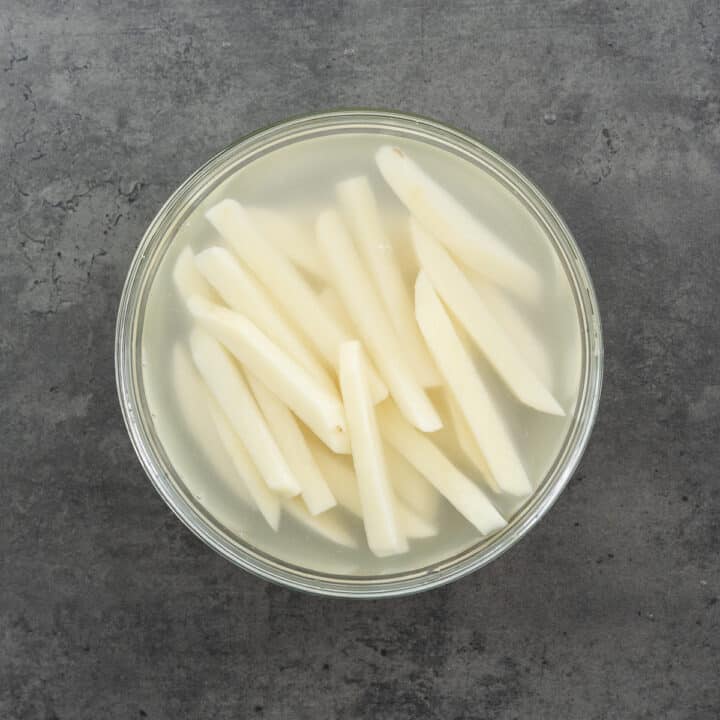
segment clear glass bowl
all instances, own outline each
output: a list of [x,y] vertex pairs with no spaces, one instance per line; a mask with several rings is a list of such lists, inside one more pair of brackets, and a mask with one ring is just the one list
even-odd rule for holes
[[[443,585],[486,565],[516,543],[546,513],[570,479],[586,447],[598,407],[602,382],[603,354],[600,319],[595,293],[583,258],[565,223],[540,191],[514,167],[469,136],[432,120],[389,111],[350,110],[323,113],[292,119],[254,133],[226,148],[189,177],[164,204],[143,236],[130,267],[119,306],[116,331],[115,357],[117,386],[125,424],[138,457],[155,488],[178,517],[204,542],[235,564],[263,578],[299,590],[332,596],[372,598],[404,595]],[[582,355],[579,392],[574,414],[561,449],[536,491],[501,531],[440,562],[413,571],[384,576],[349,576],[324,574],[281,561],[236,538],[211,517],[185,488],[159,441],[151,420],[142,381],[141,338],[148,292],[163,257],[178,230],[205,196],[240,168],[282,146],[309,138],[356,132],[387,134],[429,142],[478,166],[510,190],[543,227],[567,275],[579,317]]]

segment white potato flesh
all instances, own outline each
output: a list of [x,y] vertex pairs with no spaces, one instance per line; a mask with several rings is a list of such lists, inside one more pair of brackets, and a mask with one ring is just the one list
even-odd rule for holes
[[[280,307],[313,344],[319,353],[329,365],[337,370],[339,345],[348,338],[323,307],[316,294],[291,261],[260,233],[244,207],[235,200],[226,199],[206,211],[206,217],[227,242],[240,259],[248,266],[271,293]],[[387,395],[387,390],[379,378],[373,377],[373,397],[377,403]]]
[[483,534],[489,534],[503,528],[507,523],[482,490],[455,466],[439,449],[428,436],[418,431],[407,422],[392,402],[387,401],[376,409],[384,438],[413,465],[415,466],[451,505]]
[[536,270],[510,250],[494,232],[466,209],[444,188],[435,181],[399,148],[390,146],[382,146],[376,154],[376,162],[385,180],[400,200],[423,227],[451,250],[456,257],[491,280],[531,300],[537,300],[542,294],[541,278]]
[[346,221],[366,263],[389,318],[408,357],[408,361],[420,384],[425,387],[440,385],[440,378],[417,326],[410,293],[404,282],[398,261],[380,215],[375,197],[367,177],[361,175],[336,184],[336,192]]
[[517,306],[504,290],[478,277],[473,283],[476,290],[497,322],[504,330],[527,363],[533,370],[545,387],[549,388],[553,386],[553,378],[552,363],[548,351],[527,317]]
[[[417,222],[411,220],[411,230],[417,254],[423,269],[432,285],[460,323],[500,376],[512,393],[523,403],[539,411],[556,415],[564,415],[563,409],[527,363],[504,329],[500,326],[470,281],[442,246],[419,226]],[[416,284],[416,314],[417,310],[417,288]],[[435,353],[436,349],[430,346],[431,352]],[[423,332],[428,343],[427,333]]]
[[338,324],[349,339],[354,339],[360,336],[355,329],[353,323],[346,310],[340,298],[334,288],[330,286],[325,286],[319,294],[319,299],[323,306]]
[[440,418],[425,392],[410,370],[403,347],[399,341],[349,235],[336,211],[328,209],[319,215],[316,226],[318,242],[323,254],[333,284],[349,313],[391,394],[407,419],[422,431],[431,432],[443,426]]
[[217,301],[217,295],[211,286],[198,270],[195,264],[195,257],[190,247],[185,247],[179,254],[175,262],[172,274],[173,282],[177,291],[181,298],[186,299],[193,295],[198,295],[213,301]]
[[314,515],[310,513],[304,503],[298,498],[292,498],[283,501],[282,506],[285,511],[299,523],[317,535],[336,544],[349,548],[357,548],[357,542],[355,538],[345,525],[342,519],[332,511]]
[[230,458],[219,437],[210,413],[210,405],[212,398],[209,390],[196,371],[187,349],[178,341],[173,348],[171,362],[172,388],[182,417],[191,436],[196,442],[217,475],[237,492],[246,503],[249,499],[244,483],[238,478]]
[[395,500],[388,476],[382,443],[368,386],[366,365],[360,341],[349,341],[340,346],[340,386],[346,414],[354,467],[356,472],[363,513],[363,519],[368,545],[373,553],[380,557],[397,554],[407,551],[407,542],[400,528],[396,515]]
[[493,492],[499,493],[500,489],[491,472],[484,455],[478,444],[472,431],[454,395],[450,389],[446,387],[446,400],[450,412],[451,420],[460,448],[468,459],[480,473],[483,479]]
[[200,272],[230,308],[244,314],[264,332],[269,338],[277,343],[310,372],[330,388],[336,387],[325,368],[281,314],[265,289],[235,258],[229,251],[222,247],[214,246],[200,252],[195,258],[195,262]]
[[270,489],[283,495],[294,496],[300,492],[300,486],[277,445],[260,410],[257,405],[240,369],[220,343],[200,328],[194,328],[190,337],[191,354],[196,367],[237,434],[241,437],[255,465]]
[[300,485],[302,498],[311,514],[316,515],[335,506],[336,502],[311,452],[295,417],[288,407],[259,380],[249,372],[247,378],[255,398],[282,453]]
[[272,529],[277,531],[279,527],[280,515],[280,501],[277,495],[270,491],[257,470],[247,449],[221,409],[217,403],[211,410],[212,420],[226,451],[231,459],[239,477],[245,485],[256,506]]
[[265,238],[281,251],[297,266],[317,279],[322,279],[324,271],[321,257],[315,245],[312,231],[300,221],[293,219],[286,214],[273,209],[258,207],[248,207],[247,210],[253,223]]
[[389,444],[385,443],[384,447],[386,460],[391,481],[396,497],[425,520],[432,521],[436,518],[440,502],[440,494],[427,480],[423,475]]
[[502,490],[521,497],[532,490],[528,477],[506,424],[488,391],[486,383],[478,372],[468,352],[454,328],[451,320],[425,272],[421,271],[417,277],[415,306],[419,325],[433,353],[435,361],[449,388],[456,400],[481,451],[487,462],[493,477]]
[[188,300],[188,308],[197,321],[226,347],[248,371],[254,374],[324,441],[334,452],[351,452],[342,402],[336,392],[331,392],[304,368],[265,335],[246,317],[229,309],[214,305],[196,296]]
[[[331,453],[325,446],[318,443],[311,443],[312,450],[321,469],[337,500],[339,505],[358,518],[363,519],[362,505],[358,489],[357,478],[352,466],[347,457]],[[422,515],[401,501],[396,498],[395,506],[398,521],[404,535],[409,539],[420,539],[435,536],[438,532],[438,528],[432,519]]]

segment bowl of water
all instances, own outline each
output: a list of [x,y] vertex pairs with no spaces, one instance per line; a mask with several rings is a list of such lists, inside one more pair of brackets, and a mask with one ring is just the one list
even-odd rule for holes
[[603,351],[599,312],[589,273],[569,229],[541,192],[515,168],[473,138],[434,121],[391,111],[333,111],[290,120],[246,136],[215,156],[177,188],[150,224],[131,263],[118,311],[115,354],[118,392],[126,426],[142,467],[166,503],[197,536],[232,563],[270,581],[317,594],[371,598],[408,594],[445,584],[487,564],[519,540],[546,513],[570,479],[588,442],[601,394]]

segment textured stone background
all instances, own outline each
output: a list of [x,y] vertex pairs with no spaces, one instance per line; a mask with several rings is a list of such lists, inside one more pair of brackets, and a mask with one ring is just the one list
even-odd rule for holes
[[[660,718],[710,720],[720,716],[720,480],[720,319],[720,7],[716,0],[433,2],[313,2],[0,0],[0,365],[0,473],[0,718],[11,720],[234,718]],[[597,428],[578,474],[551,513],[525,540],[490,567],[452,586],[410,599],[369,603],[323,600],[268,586],[217,557],[181,526],[145,480],[124,432],[113,382],[113,324],[121,284],[140,234],[166,197],[203,160],[241,134],[289,115],[338,105],[389,106],[430,115],[468,130],[520,166],[550,195],[574,231],[595,279],[604,318],[607,358],[606,384]]]

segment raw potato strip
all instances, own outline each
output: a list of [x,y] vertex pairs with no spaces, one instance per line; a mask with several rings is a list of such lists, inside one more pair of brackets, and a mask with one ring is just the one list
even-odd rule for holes
[[340,367],[339,371],[341,391],[346,412],[353,459],[363,511],[363,519],[368,545],[373,553],[380,557],[407,552],[407,542],[400,529],[396,515],[394,495],[389,480],[373,404],[370,396],[362,347],[359,341],[349,341],[340,346]]
[[400,453],[449,501],[451,505],[483,534],[489,534],[505,526],[506,522],[485,494],[442,453],[429,437],[419,432],[406,421],[392,403],[386,401],[377,411],[384,438]]
[[[356,475],[351,466],[344,457],[332,453],[323,445],[316,443],[312,447],[315,457],[329,484],[340,506],[360,519],[363,517],[362,505],[359,494]],[[395,507],[399,524],[406,537],[410,539],[423,539],[437,535],[438,529],[434,522],[419,514],[402,502],[396,499]]]
[[208,302],[198,297],[191,297],[187,304],[191,313],[202,326],[221,342],[242,364],[274,393],[332,449],[336,452],[350,452],[343,407],[337,393],[332,393],[312,375],[265,335],[245,316]]
[[302,497],[311,514],[316,515],[335,506],[336,502],[308,447],[301,430],[295,417],[285,404],[276,397],[262,382],[249,373],[248,380],[254,396],[283,455],[300,485]]
[[200,252],[195,258],[195,263],[204,277],[215,289],[230,308],[246,315],[253,322],[272,340],[278,344],[310,372],[330,388],[334,390],[335,386],[328,373],[278,311],[266,291],[226,248],[214,246]]
[[317,236],[335,287],[383,377],[393,397],[405,416],[422,431],[431,432],[443,427],[440,417],[422,388],[409,371],[404,359],[404,351],[363,267],[352,240],[343,225],[338,213],[333,210],[326,210],[317,219]]
[[408,361],[422,386],[427,387],[441,384],[440,378],[417,326],[410,294],[404,282],[394,251],[393,245],[389,239],[378,210],[376,200],[367,177],[363,176],[346,180],[336,185],[336,192],[346,220],[368,266],[388,316],[403,347],[408,355]]
[[532,489],[523,465],[503,419],[488,392],[485,382],[477,371],[471,358],[454,328],[451,320],[424,270],[417,277],[415,303],[418,322],[432,352],[439,369],[462,411],[495,480],[503,491],[520,496],[529,493]]
[[[225,239],[236,253],[249,267],[274,296],[278,304],[312,342],[320,354],[331,367],[338,369],[338,353],[340,344],[349,338],[322,306],[313,290],[288,258],[258,232],[245,209],[236,200],[226,199],[206,211],[206,218]],[[377,376],[372,376],[373,401],[379,402],[387,396],[387,388]]]
[[[494,318],[481,298],[465,275],[442,246],[425,232],[415,221],[411,220],[411,230],[417,254],[424,272],[443,300],[512,392],[521,402],[542,412],[557,415],[564,415],[563,409],[525,361],[507,334]],[[432,353],[436,355],[437,348],[432,346],[425,331],[423,331]],[[417,286],[416,282],[416,314],[417,310]]]
[[255,465],[270,489],[287,496],[292,496],[300,493],[300,487],[277,445],[247,385],[240,370],[218,342],[199,328],[195,328],[190,335],[191,352],[195,365],[236,432],[242,439]]
[[456,257],[491,280],[531,300],[537,300],[543,291],[540,277],[536,270],[510,250],[494,233],[475,217],[398,148],[384,145],[376,154],[376,162],[384,178],[401,201],[427,231],[431,233],[450,249]]
[[179,254],[174,265],[172,275],[174,284],[180,296],[184,299],[186,299],[193,295],[199,295],[209,300],[216,301],[218,297],[211,286],[199,272],[195,265],[195,257],[190,247],[185,247]]
[[405,504],[424,519],[433,522],[437,514],[440,498],[439,493],[414,466],[409,463],[396,449],[385,442],[384,451],[392,486],[399,501]]
[[298,522],[316,534],[336,544],[350,548],[357,548],[357,542],[339,517],[331,512],[326,512],[316,515],[311,514],[300,499],[292,498],[284,501],[282,506],[285,511]]
[[481,278],[473,282],[476,290],[497,322],[504,330],[527,363],[533,370],[545,387],[551,387],[553,383],[553,377],[551,361],[547,350],[527,318],[515,305],[503,290]]
[[478,470],[493,492],[499,493],[500,489],[492,474],[485,458],[455,397],[450,389],[446,387],[446,399],[455,433],[461,449],[466,456]]
[[219,477],[232,486],[245,502],[249,500],[246,488],[242,481],[238,481],[235,470],[215,428],[210,412],[210,404],[213,400],[209,390],[199,376],[186,349],[178,341],[173,348],[171,362],[172,388],[182,416],[189,432]]
[[321,257],[314,243],[314,238],[309,230],[299,221],[294,221],[277,211],[271,209],[258,207],[248,207],[247,210],[253,223],[263,236],[300,268],[309,273],[317,279],[321,279],[325,275]]
[[226,451],[230,457],[237,472],[261,513],[272,529],[278,531],[280,517],[280,502],[278,497],[270,491],[258,472],[247,449],[244,445],[219,406],[215,404],[210,411],[214,425]]

